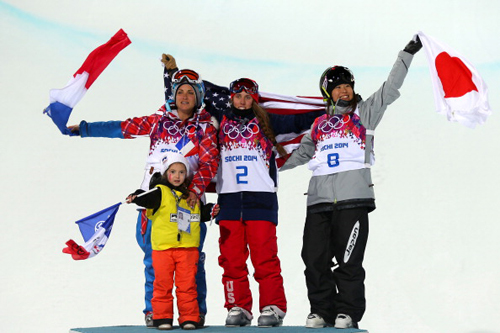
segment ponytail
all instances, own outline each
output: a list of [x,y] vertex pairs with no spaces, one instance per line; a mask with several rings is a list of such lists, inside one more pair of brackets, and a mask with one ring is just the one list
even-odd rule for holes
[[254,101],[253,101],[252,105],[252,109],[255,115],[259,122],[261,128],[265,136],[270,140],[280,156],[283,157],[288,154],[282,145],[276,141],[275,135],[273,130],[270,124],[270,120],[267,111]]

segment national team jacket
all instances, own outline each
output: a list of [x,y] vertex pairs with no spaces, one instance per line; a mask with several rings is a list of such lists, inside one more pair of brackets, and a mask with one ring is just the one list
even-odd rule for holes
[[407,74],[413,55],[400,50],[396,61],[387,79],[378,90],[365,101],[359,100],[357,110],[348,113],[337,106],[340,114],[332,115],[324,115],[316,119],[311,128],[310,132],[304,136],[299,147],[280,169],[285,170],[307,163],[309,168],[313,173],[309,184],[307,204],[309,212],[313,212],[360,207],[367,207],[370,211],[375,209],[375,199],[370,169],[374,162],[373,145],[374,131],[382,118],[388,105],[395,101],[400,95],[399,91]]
[[[148,218],[152,221],[151,238],[152,249],[159,251],[166,250],[172,248],[185,248],[198,247],[200,242],[200,223],[201,219],[200,206],[197,204],[193,210],[188,205],[186,199],[180,199],[182,193],[165,185],[156,185],[159,190],[154,191],[140,197],[136,197],[133,202],[147,209],[146,213]],[[178,206],[190,212],[189,223],[189,232],[179,230],[177,217],[178,211]]]
[[176,110],[167,111],[164,105],[157,112],[148,116],[130,118],[124,121],[91,122],[81,121],[80,126],[80,137],[100,137],[130,139],[149,136],[150,140],[150,147],[145,169],[145,173],[141,188],[147,191],[152,173],[159,171],[160,161],[162,155],[167,152],[183,152],[189,163],[191,183],[189,189],[200,197],[204,193],[207,186],[215,176],[218,168],[219,154],[217,143],[217,131],[212,123],[210,114],[203,109],[199,109],[192,117],[183,122],[179,117]]
[[[238,115],[231,109],[216,114],[220,124],[219,131],[220,164],[217,175],[216,189],[218,194],[218,202],[221,208],[216,220],[265,220],[278,224],[278,202],[276,193],[278,185],[278,170],[276,164],[276,155],[273,149],[273,143],[264,135],[258,120],[252,112]],[[308,128],[318,114],[305,114],[292,116],[280,116],[270,115],[271,125],[277,134],[294,132],[298,133]]]

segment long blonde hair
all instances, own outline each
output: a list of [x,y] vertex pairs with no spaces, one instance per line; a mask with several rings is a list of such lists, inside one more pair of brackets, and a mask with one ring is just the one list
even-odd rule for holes
[[282,145],[276,141],[275,135],[273,130],[270,124],[269,116],[267,111],[257,103],[256,104],[255,99],[252,103],[252,109],[259,122],[261,128],[265,136],[270,140],[280,156],[284,157],[288,154]]

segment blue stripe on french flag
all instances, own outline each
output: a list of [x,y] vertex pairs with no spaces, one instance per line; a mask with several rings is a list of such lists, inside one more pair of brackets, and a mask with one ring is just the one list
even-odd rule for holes
[[184,135],[179,141],[176,145],[176,147],[179,151],[184,157],[188,157],[193,155],[197,153],[197,151],[196,147],[192,141],[186,136],[188,135]]
[[82,65],[76,72],[65,87],[61,89],[54,89],[50,90],[49,95],[50,105],[44,111],[53,121],[63,135],[75,135],[67,127],[67,123],[72,110],[85,94],[93,83],[120,51],[130,44],[131,42],[126,33],[121,28],[108,42],[100,46],[90,53]]

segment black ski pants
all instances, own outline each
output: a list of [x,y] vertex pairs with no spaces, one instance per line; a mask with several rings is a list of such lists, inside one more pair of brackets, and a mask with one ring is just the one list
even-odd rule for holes
[[[341,313],[350,315],[353,321],[360,322],[366,307],[364,282],[365,272],[362,265],[368,236],[368,208],[356,208],[330,211],[307,214],[303,238],[302,258],[306,267],[305,275],[311,309],[311,313],[315,313],[321,315],[327,323],[334,324],[336,315]],[[331,270],[335,266],[333,260],[339,265]]]

